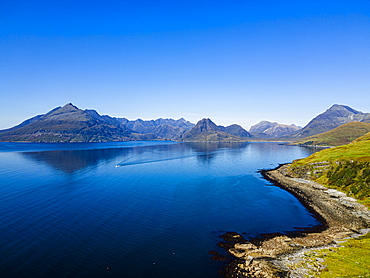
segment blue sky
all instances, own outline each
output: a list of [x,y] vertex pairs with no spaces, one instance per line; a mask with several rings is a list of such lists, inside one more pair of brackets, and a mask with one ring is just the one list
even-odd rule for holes
[[304,126],[311,119],[335,103],[348,105],[364,112],[370,112],[370,1],[196,1],[16,1],[0,0],[0,129],[11,127],[32,116],[45,113],[54,108],[70,102],[83,109],[92,108],[103,114],[131,119],[184,118],[193,122],[208,117],[218,124],[226,125],[237,123],[248,129],[252,125],[263,120]]

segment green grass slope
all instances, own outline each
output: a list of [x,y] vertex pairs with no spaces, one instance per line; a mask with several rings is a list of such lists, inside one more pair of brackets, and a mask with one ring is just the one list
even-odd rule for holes
[[366,205],[370,205],[370,133],[366,134],[349,144],[319,151],[306,158],[294,161],[290,169],[290,174],[293,176],[306,178],[317,181],[322,184],[342,191],[360,200]]
[[351,142],[357,138],[369,132],[370,132],[370,123],[356,122],[352,122],[340,126],[332,130],[322,133],[308,137],[293,143],[295,145],[306,145],[327,146],[337,146],[347,144]]
[[[330,188],[336,189],[346,193],[348,195],[356,198],[362,203],[370,208],[370,132],[346,145],[323,150],[313,154],[307,158],[294,161],[290,169],[290,175],[314,180]],[[311,277],[370,277],[370,234],[354,239],[350,239],[334,252],[325,250],[317,252],[313,260],[324,259],[325,268],[316,275]]]

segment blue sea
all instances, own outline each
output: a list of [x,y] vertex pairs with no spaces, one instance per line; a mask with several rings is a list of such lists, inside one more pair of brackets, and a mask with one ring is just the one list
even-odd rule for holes
[[238,232],[248,239],[264,233],[285,232],[314,226],[319,223],[301,204],[295,197],[262,178],[258,170],[274,168],[281,164],[310,155],[315,149],[271,143],[186,143],[164,142],[117,142],[113,143],[68,143],[62,144],[0,143],[0,278],[43,277],[103,277],[198,278],[217,277],[223,262],[213,261],[209,251],[225,252],[216,244],[223,240],[218,237],[226,232]]

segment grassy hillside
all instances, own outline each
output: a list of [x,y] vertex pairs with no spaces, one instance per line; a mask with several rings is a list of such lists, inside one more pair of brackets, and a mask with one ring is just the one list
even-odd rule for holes
[[370,207],[370,133],[366,134],[349,144],[319,151],[304,159],[294,161],[290,169],[290,174],[293,176],[307,178],[314,180],[329,187],[340,190],[360,200],[361,202]]
[[[292,176],[307,178],[314,180],[328,187],[340,190],[358,199],[362,203],[370,208],[370,133],[367,134],[346,145],[323,150],[313,154],[305,159],[294,161],[290,169]],[[329,251],[320,251],[311,259],[314,261],[324,259],[325,268],[320,274],[314,277],[370,277],[370,271],[369,267],[370,263],[370,234],[356,239],[352,239],[345,243],[343,247],[338,248],[335,252]]]
[[360,237],[351,239],[341,244],[342,247],[336,248],[313,250],[308,252],[304,255],[306,259],[297,266],[304,265],[309,266],[309,275],[304,277],[320,277],[324,278],[343,277],[370,277],[370,272],[369,268],[370,260],[370,234],[368,234]]
[[370,123],[356,122],[352,122],[340,126],[332,130],[322,133],[308,137],[294,143],[292,144],[305,145],[332,146],[337,146],[347,144],[351,142],[357,138],[369,132],[370,132]]
[[360,137],[355,140],[354,141],[354,142],[369,141],[370,141],[370,132]]

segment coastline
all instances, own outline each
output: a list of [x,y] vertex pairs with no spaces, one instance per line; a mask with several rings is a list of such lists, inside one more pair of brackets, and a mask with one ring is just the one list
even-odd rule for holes
[[286,169],[291,164],[284,164],[274,169],[261,171],[263,177],[279,187],[293,194],[321,223],[317,226],[286,234],[271,234],[265,235],[261,238],[247,241],[240,235],[232,233],[227,238],[226,250],[234,259],[227,267],[224,276],[228,278],[235,277],[239,278],[246,277],[263,277],[267,278],[284,277],[304,277],[308,269],[292,269],[292,262],[302,259],[303,253],[312,250],[337,246],[341,241],[370,232],[370,211],[354,199],[339,191],[327,188],[313,181],[289,177],[286,173]]

